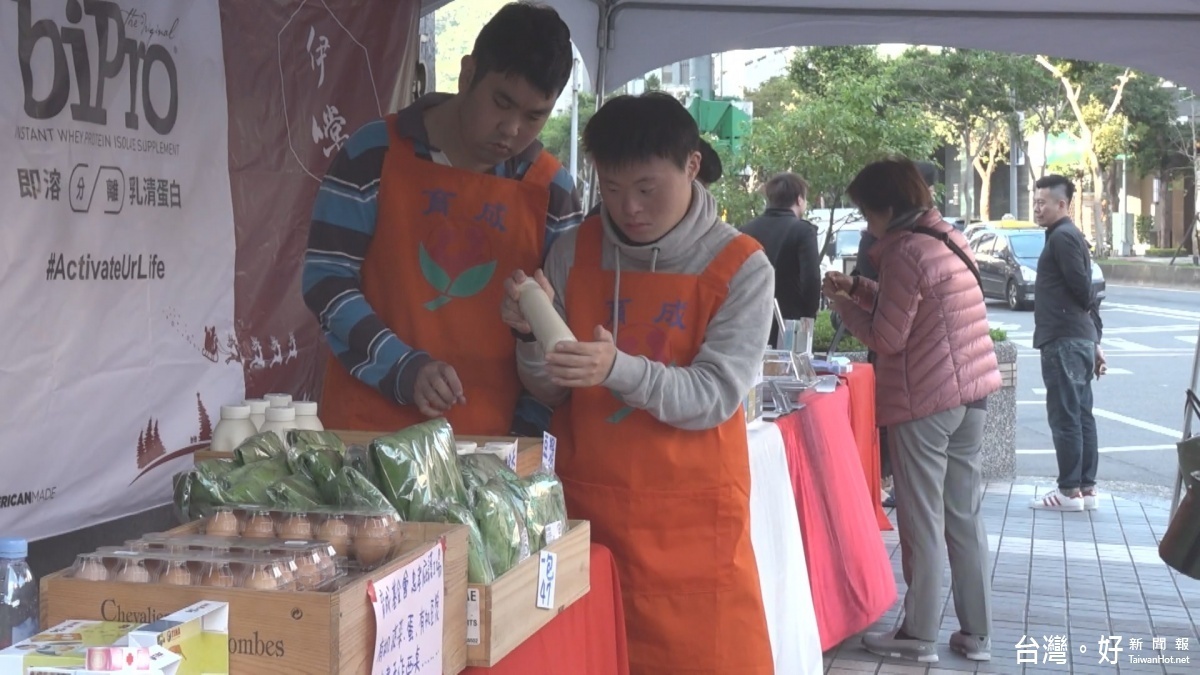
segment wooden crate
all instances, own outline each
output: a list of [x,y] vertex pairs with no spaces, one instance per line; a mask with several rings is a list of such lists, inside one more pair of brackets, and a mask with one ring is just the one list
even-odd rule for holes
[[535,606],[539,576],[539,556],[535,554],[522,562],[489,585],[468,584],[467,618],[468,626],[467,663],[471,666],[492,667],[564,610],[590,591],[590,523],[586,521],[570,521],[568,532],[545,549],[557,554],[555,609],[541,609]]
[[230,604],[230,672],[260,675],[370,675],[374,651],[375,616],[367,598],[367,580],[382,578],[417,558],[441,537],[446,537],[443,656],[443,675],[455,675],[466,668],[467,528],[455,525],[403,523],[404,542],[400,554],[387,564],[333,592],[289,592],[86,581],[69,578],[61,571],[41,579],[41,624],[48,627],[70,619],[134,622],[151,622],[201,600],[223,601]]
[[[517,474],[523,477],[533,474],[541,465],[542,438],[516,437],[456,436],[456,440],[475,442],[481,446],[489,442],[517,442],[518,446]],[[375,439],[388,433],[383,432],[345,431],[334,431],[347,445],[357,444],[367,446]],[[194,453],[194,461],[198,462],[209,459],[227,459],[232,457],[232,453],[226,453],[204,450]]]

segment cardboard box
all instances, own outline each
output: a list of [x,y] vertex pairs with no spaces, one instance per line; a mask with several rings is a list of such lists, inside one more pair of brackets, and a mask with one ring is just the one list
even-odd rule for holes
[[537,606],[539,574],[539,554],[532,555],[489,585],[469,584],[467,608],[467,665],[491,667],[547,624],[556,616],[590,591],[590,523],[586,521],[570,521],[567,533],[544,549],[557,555],[556,589],[553,609],[542,609]]
[[177,670],[176,675],[226,675],[230,672],[229,663],[229,605],[223,602],[205,601],[195,604],[156,621],[142,626],[129,633],[127,640],[131,647],[160,647],[175,654],[186,655],[186,659]]
[[0,651],[0,675],[82,674],[96,672],[113,672],[112,670],[96,671],[87,668],[97,666],[97,656],[109,663],[110,648],[118,650],[135,661],[144,662],[149,669],[137,671],[145,675],[175,675],[180,658],[161,648],[130,649],[126,644],[127,634],[138,627],[138,623],[85,620],[69,620]]
[[[46,626],[70,617],[127,621],[135,626],[160,620],[179,609],[205,600],[229,603],[229,672],[262,675],[369,675],[373,658],[375,625],[374,613],[367,596],[368,581],[386,577],[446,538],[443,675],[456,675],[466,667],[467,528],[455,525],[402,523],[404,542],[397,557],[374,571],[348,579],[338,590],[329,592],[260,591],[238,588],[190,587],[91,581],[69,578],[65,571],[49,575],[41,581],[42,624]],[[183,526],[176,531],[194,531],[198,523]]]

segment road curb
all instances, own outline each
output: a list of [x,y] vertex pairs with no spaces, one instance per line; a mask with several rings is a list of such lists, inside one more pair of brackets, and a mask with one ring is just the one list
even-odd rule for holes
[[1104,274],[1106,283],[1141,286],[1192,289],[1200,289],[1200,268],[1189,263],[1173,265],[1150,263],[1118,263],[1098,262]]

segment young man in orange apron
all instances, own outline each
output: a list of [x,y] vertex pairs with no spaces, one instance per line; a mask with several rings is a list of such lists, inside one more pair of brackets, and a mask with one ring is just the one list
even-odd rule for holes
[[392,431],[444,415],[457,433],[479,435],[536,434],[549,422],[549,410],[521,391],[514,355],[515,337],[494,313],[504,293],[504,278],[512,268],[537,268],[554,237],[577,226],[582,214],[572,177],[536,140],[570,74],[573,62],[568,28],[551,8],[515,3],[503,7],[480,32],[471,55],[463,58],[457,95],[430,94],[396,114],[366,125],[351,136],[334,159],[315,203],[303,275],[304,300],[317,317],[335,357],[327,366],[321,416],[326,428]]
[[[596,166],[604,207],[601,213],[557,241],[537,278],[580,342],[560,343],[550,355],[527,338],[518,344],[518,364],[525,387],[557,409],[553,427],[559,438],[557,462],[571,517],[591,520],[594,540],[611,548],[617,560],[624,599],[631,666],[633,674],[691,673],[751,675],[772,673],[773,665],[749,523],[750,478],[746,426],[741,402],[760,367],[771,318],[774,274],[758,243],[721,221],[713,197],[695,181],[700,163],[698,126],[678,101],[662,94],[615,97],[600,109],[586,127],[583,140]],[[501,316],[519,334],[532,330],[520,311],[515,288],[526,276],[521,270],[511,276]]]

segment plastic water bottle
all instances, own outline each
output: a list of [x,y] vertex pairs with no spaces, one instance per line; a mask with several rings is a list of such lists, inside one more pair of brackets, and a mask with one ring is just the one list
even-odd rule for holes
[[26,540],[18,538],[0,538],[0,650],[35,635],[39,626],[38,588],[26,561],[28,546]]

